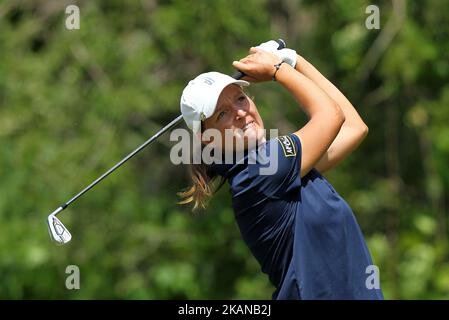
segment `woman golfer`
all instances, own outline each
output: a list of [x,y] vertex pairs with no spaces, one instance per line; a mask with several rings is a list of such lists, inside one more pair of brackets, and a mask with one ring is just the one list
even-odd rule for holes
[[[195,207],[204,206],[208,197],[214,193],[214,180],[221,177],[221,182],[229,182],[235,216],[243,239],[277,290],[272,294],[272,299],[384,299],[381,290],[370,278],[373,263],[360,229],[350,207],[321,174],[331,169],[351,153],[367,135],[368,129],[352,105],[339,90],[308,62],[291,49],[276,50],[278,46],[276,42],[270,41],[252,49],[248,56],[233,63],[233,67],[243,72],[247,81],[239,80],[217,72],[211,72],[199,75],[186,86],[181,97],[181,110],[188,127],[201,139],[203,148],[210,147],[220,160],[231,154],[232,161],[216,161],[211,164],[193,164],[191,173],[193,186],[181,195],[184,199],[183,203],[193,202]],[[267,140],[263,133],[263,122],[253,101],[243,92],[242,87],[252,83],[273,80],[283,86],[299,103],[310,119],[303,127],[290,134]],[[205,134],[209,129],[220,135]]]

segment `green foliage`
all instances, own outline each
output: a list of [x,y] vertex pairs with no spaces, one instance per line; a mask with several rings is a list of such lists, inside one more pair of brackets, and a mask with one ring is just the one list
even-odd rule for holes
[[[449,101],[448,22],[449,0],[432,0],[407,4],[405,17],[393,37],[364,78],[360,76],[367,53],[395,15],[390,1],[380,1],[381,30],[365,29],[365,7],[373,3],[364,0],[323,2],[305,1],[300,5],[293,1],[222,0],[206,1],[75,1],[81,9],[81,29],[70,31],[65,28],[65,2],[41,1],[1,1],[0,9],[0,299],[81,299],[96,298],[153,299],[227,299],[269,299],[274,289],[243,242],[235,224],[226,185],[214,198],[207,212],[192,214],[187,207],[177,205],[177,192],[189,185],[187,167],[172,165],[168,157],[172,143],[167,134],[66,210],[62,219],[75,237],[68,246],[58,247],[50,242],[44,222],[48,214],[179,114],[179,96],[186,82],[201,72],[212,70],[232,73],[231,62],[245,55],[249,47],[272,38],[282,37],[334,82],[351,100],[370,128],[369,136],[356,152],[327,176],[354,210],[380,272],[385,298],[414,299],[444,299],[449,297],[448,215]],[[300,127],[306,119],[287,92],[272,82],[251,87],[267,128],[279,128],[284,134]],[[65,288],[66,266],[76,264],[81,270],[81,290],[70,291]]]

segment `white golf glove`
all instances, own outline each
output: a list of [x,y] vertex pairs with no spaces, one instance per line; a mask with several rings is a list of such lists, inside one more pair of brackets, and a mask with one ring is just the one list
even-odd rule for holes
[[276,41],[272,40],[269,41],[261,44],[260,45],[256,47],[263,50],[264,50],[273,54],[280,58],[281,60],[295,68],[297,60],[297,55],[296,51],[292,49],[286,48],[279,50],[277,50],[277,49],[279,45]]

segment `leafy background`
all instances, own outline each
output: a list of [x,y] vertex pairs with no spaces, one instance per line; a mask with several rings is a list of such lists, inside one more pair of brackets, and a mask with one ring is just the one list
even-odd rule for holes
[[[448,0],[408,1],[367,1],[363,0],[307,1],[282,0],[146,1],[21,1],[0,1],[0,299],[106,299],[270,299],[274,290],[241,239],[233,217],[227,187],[221,189],[206,211],[192,214],[189,208],[177,205],[176,192],[188,186],[188,167],[172,165],[168,156],[172,145],[167,134],[67,209],[61,218],[75,236],[69,246],[57,247],[49,239],[45,223],[46,216],[179,114],[179,96],[187,81],[202,72],[214,70],[232,74],[231,62],[245,55],[249,47],[269,39],[281,37],[316,66],[349,97],[370,128],[370,133],[360,148],[340,166],[328,174],[328,178],[354,210],[380,272],[382,286],[386,299],[447,299],[449,294],[448,215],[449,171],[447,167],[449,155],[449,59]],[[287,92],[275,83],[265,83],[250,88],[267,126],[288,133],[303,125],[306,119]],[[70,4],[78,5],[81,12],[81,29],[69,31],[65,27],[65,7]],[[65,267],[74,264],[81,269],[81,290],[65,289]],[[366,8],[370,3],[380,7],[381,27],[378,31],[365,28]]]

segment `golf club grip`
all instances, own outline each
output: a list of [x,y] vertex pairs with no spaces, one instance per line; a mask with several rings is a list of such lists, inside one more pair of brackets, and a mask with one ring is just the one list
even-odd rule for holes
[[[244,77],[246,75],[240,71],[236,71],[232,76],[233,78],[238,80]],[[279,39],[275,41],[279,44],[277,45],[279,45],[277,50],[280,50],[286,47],[286,44],[284,40],[283,39]]]

